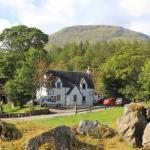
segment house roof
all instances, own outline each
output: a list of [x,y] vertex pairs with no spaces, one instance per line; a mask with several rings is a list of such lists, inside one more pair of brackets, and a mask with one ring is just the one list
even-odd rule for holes
[[83,77],[87,83],[88,87],[89,88],[94,89],[94,85],[93,83],[91,74],[89,74],[84,72],[80,72],[64,71],[58,71],[50,70],[49,69],[48,74],[50,74],[55,77],[59,77],[61,80],[64,87],[74,87],[76,85],[78,87],[80,86],[80,82]]
[[66,94],[67,95],[69,95],[74,88],[75,87],[71,87]]
[[75,87],[77,88],[79,93],[82,95],[82,94],[78,88],[79,87],[76,86],[72,87],[71,87],[66,94],[66,95],[70,95],[70,94],[73,90]]

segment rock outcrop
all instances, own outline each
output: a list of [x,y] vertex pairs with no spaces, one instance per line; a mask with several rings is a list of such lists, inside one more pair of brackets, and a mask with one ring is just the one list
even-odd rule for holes
[[15,140],[21,137],[21,133],[16,127],[14,124],[8,123],[0,120],[0,139],[4,141],[13,140]]
[[123,116],[117,121],[118,127],[118,131],[121,135],[128,143],[134,147],[141,147],[142,145],[142,138],[144,130],[147,124],[147,121],[145,117],[145,110],[143,106],[139,104],[135,104],[133,103],[131,104],[125,105],[125,111]]
[[146,117],[147,121],[149,121],[150,123],[150,109],[149,107],[146,111]]
[[145,147],[150,147],[150,123],[148,123],[144,131],[143,138],[142,137],[143,140],[142,145]]
[[115,135],[116,135],[116,131],[108,126],[109,125],[102,124],[95,120],[95,121],[86,120],[82,120],[78,125],[77,129],[76,127],[76,132],[79,134],[83,135],[92,136],[99,138],[103,138],[112,137]]
[[57,150],[72,150],[73,148],[72,149],[73,145],[77,142],[76,141],[74,134],[72,132],[70,127],[64,126],[59,126],[47,132],[42,133],[42,134],[31,139],[26,143],[25,148],[27,150],[38,150],[39,147],[44,144],[48,142],[52,144],[55,148]]

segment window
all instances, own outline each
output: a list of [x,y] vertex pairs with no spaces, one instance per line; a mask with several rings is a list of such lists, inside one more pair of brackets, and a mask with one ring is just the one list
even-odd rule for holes
[[57,88],[60,89],[61,87],[61,82],[57,82]]
[[51,95],[51,99],[54,103],[56,100],[53,95],[52,97]]
[[60,101],[61,99],[61,95],[57,95],[57,101]]
[[76,102],[77,100],[77,95],[74,95],[73,97],[73,101]]
[[86,101],[86,96],[83,96],[82,99],[82,103],[85,103]]
[[54,96],[54,100],[56,101],[56,96]]
[[48,89],[49,95],[54,95],[54,91],[55,90],[51,89],[49,91]]
[[82,89],[86,89],[86,84],[84,82],[82,85]]
[[94,94],[93,95],[93,90],[90,90],[89,92],[89,96],[93,96]]

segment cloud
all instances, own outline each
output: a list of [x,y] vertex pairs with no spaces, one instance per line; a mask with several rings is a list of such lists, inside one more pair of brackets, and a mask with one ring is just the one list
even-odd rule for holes
[[147,21],[143,20],[136,20],[132,22],[130,26],[131,29],[133,30],[147,34],[149,34],[150,36],[150,30],[148,30],[150,26],[150,22],[148,19]]
[[1,30],[12,25],[20,24],[24,24],[31,27],[32,26],[39,28],[47,33],[52,33],[63,27],[67,26],[85,24],[108,24],[122,26],[146,33],[150,33],[150,29],[148,28],[150,17],[150,0],[0,0],[0,30]]
[[126,11],[127,14],[133,17],[140,17],[144,15],[150,15],[150,1],[148,0],[121,0],[120,4],[122,8]]
[[150,27],[149,29],[150,23],[150,1],[148,0],[121,0],[120,2],[120,6],[121,6],[124,12],[128,17],[128,21],[129,23],[127,27],[133,30],[147,34],[150,34]]
[[[10,0],[4,1],[6,0],[0,0],[0,7],[6,8],[7,9],[9,8],[12,13],[16,15],[18,23],[27,25],[28,26],[35,26],[42,29],[46,32],[48,31],[49,25],[50,27],[53,23],[54,26],[59,26],[56,24],[65,25],[63,26],[67,25],[72,24],[76,22],[74,19],[76,13],[75,6],[75,0],[51,0],[45,0],[44,3],[41,4],[41,6],[38,6],[33,3],[33,0],[32,1],[28,0],[15,0],[15,2],[14,4],[14,0]],[[82,0],[84,1],[80,4],[83,5],[85,2],[85,0]]]
[[3,29],[7,28],[12,26],[12,25],[9,21],[9,20],[1,18],[0,19],[0,31],[1,33]]

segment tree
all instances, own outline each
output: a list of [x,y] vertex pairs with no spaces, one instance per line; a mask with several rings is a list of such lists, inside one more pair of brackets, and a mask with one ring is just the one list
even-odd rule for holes
[[6,50],[0,57],[1,57],[0,60],[0,78],[7,81],[8,80],[13,78],[16,72],[17,68],[20,68],[22,64],[22,63],[24,60],[24,53],[21,53],[17,51],[10,52],[6,52]]
[[7,79],[6,82],[5,86],[5,90],[9,98],[15,104],[19,104],[21,108],[23,104],[28,101],[32,98],[36,98],[35,97],[37,86],[35,83],[33,78],[36,73],[36,70],[37,60],[42,59],[48,62],[47,56],[47,52],[43,49],[39,50],[41,49],[30,48],[26,53],[25,51],[22,55],[19,51],[12,51],[6,54],[7,55],[3,57],[2,64],[0,64],[1,68],[0,69],[0,76]]
[[36,68],[35,69],[36,71],[33,77],[34,81],[35,84],[37,89],[40,91],[40,96],[42,93],[42,87],[44,86],[46,78],[45,76],[48,68],[47,69],[47,64],[44,60],[40,59],[36,61]]
[[[118,96],[121,94],[122,95],[133,100],[133,101],[141,99],[140,98],[139,92],[140,88],[140,85],[138,81],[140,72],[141,72],[141,68],[144,64],[145,60],[150,57],[149,53],[149,49],[140,49],[133,43],[132,45],[126,45],[125,50],[123,50],[123,49],[112,56],[112,58],[107,61],[103,67],[103,71],[102,69],[103,75],[103,84],[106,92],[111,95]],[[134,46],[134,50],[133,48]]]
[[2,33],[0,35],[0,41],[2,44],[1,48],[2,47],[8,50],[12,51],[17,50],[22,51],[26,51],[31,47],[33,47],[37,49],[42,49],[48,41],[48,35],[45,34],[40,30],[36,28],[30,28],[24,25],[18,25],[13,27],[4,29]]
[[140,91],[142,91],[140,93],[142,98],[146,101],[150,100],[150,60],[148,60],[148,62],[147,60],[142,68],[141,74],[140,74],[139,78],[139,82],[141,85]]
[[7,81],[7,83],[5,85],[5,90],[7,94],[10,99],[10,101],[14,102],[14,104],[19,104],[20,108],[21,107],[28,101],[32,98],[32,96],[35,92],[35,86],[33,82],[32,76],[32,72],[30,67],[26,64],[25,63],[22,67],[17,69],[17,72],[14,79]]

